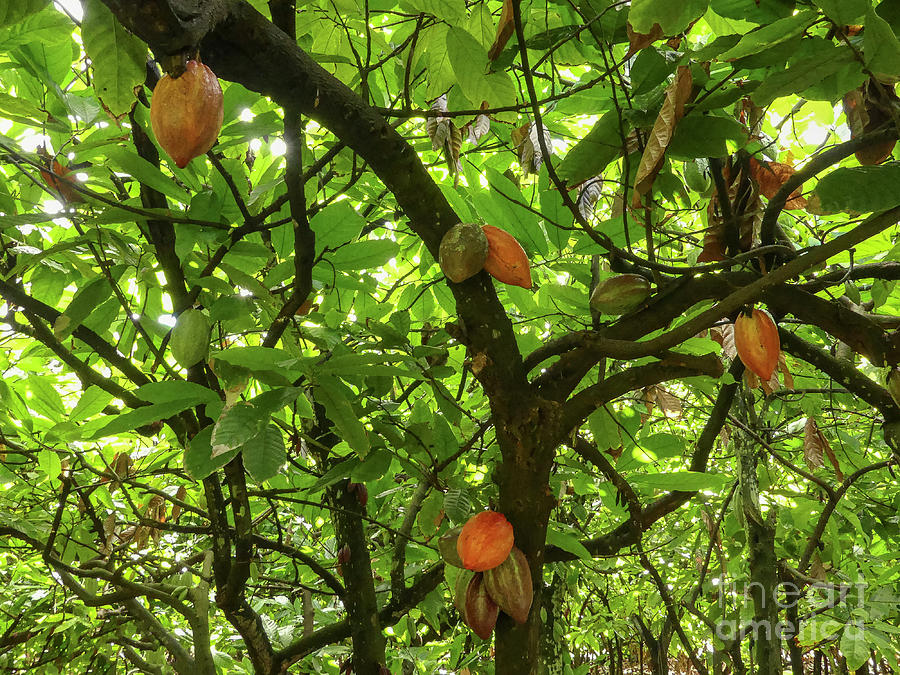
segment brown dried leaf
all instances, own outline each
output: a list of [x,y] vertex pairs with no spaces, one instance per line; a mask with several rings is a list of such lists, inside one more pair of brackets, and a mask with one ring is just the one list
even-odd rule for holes
[[652,26],[650,32],[646,34],[638,33],[634,31],[631,24],[627,23],[626,27],[629,40],[629,49],[625,57],[627,59],[635,54],[663,37],[663,32],[661,27],[657,22]]
[[[733,323],[729,323],[710,330],[711,334],[718,330],[721,336],[721,343],[723,350],[723,355],[733,361],[737,356],[737,352],[734,341],[734,327]],[[712,339],[716,339],[714,335]]]
[[780,351],[778,360],[777,369],[784,377],[784,388],[793,390],[795,388],[792,374],[788,368],[784,351]]
[[[754,158],[750,158],[749,163],[752,176],[759,186],[760,193],[768,199],[772,199],[788,179],[794,175],[795,169],[788,163],[758,161]],[[806,200],[801,194],[799,186],[788,198],[785,205],[786,209],[799,209],[806,207]]]
[[[449,118],[440,115],[426,118],[426,131],[432,142],[432,149],[436,151],[440,150],[450,135],[450,122]],[[434,101],[430,107],[431,111],[447,112],[447,95],[443,94]]]
[[500,18],[498,22],[495,39],[488,53],[489,60],[493,61],[499,56],[509,39],[515,31],[513,12],[512,0],[504,0]]
[[805,464],[813,471],[824,466],[823,454],[824,452],[824,444],[827,444],[827,440],[822,436],[817,426],[815,421],[812,417],[808,417],[805,425],[803,447]]
[[586,220],[593,214],[596,203],[602,194],[602,177],[596,176],[582,183],[577,197],[576,204],[582,217]]
[[674,79],[665,91],[665,100],[651,132],[640,162],[635,179],[632,208],[639,208],[643,196],[650,192],[656,176],[662,166],[664,155],[676,127],[684,113],[684,104],[690,100],[693,83],[690,66],[679,66]]

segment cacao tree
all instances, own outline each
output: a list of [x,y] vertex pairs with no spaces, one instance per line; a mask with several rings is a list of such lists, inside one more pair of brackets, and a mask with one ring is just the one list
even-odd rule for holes
[[0,665],[9,673],[612,673],[895,673],[900,655],[900,488],[900,291],[900,167],[895,159],[900,117],[900,4],[882,0],[0,0],[0,567]]

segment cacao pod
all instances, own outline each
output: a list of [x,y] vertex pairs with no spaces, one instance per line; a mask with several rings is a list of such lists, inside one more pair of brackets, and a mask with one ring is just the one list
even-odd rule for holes
[[79,203],[84,202],[82,195],[71,186],[74,184],[74,179],[70,177],[62,177],[71,172],[69,168],[61,165],[57,160],[53,160],[51,166],[52,172],[41,169],[40,174],[45,184],[59,194],[65,202],[74,203]]
[[888,390],[896,405],[900,408],[900,370],[895,365],[889,372],[886,378],[886,383]]
[[457,552],[464,568],[478,572],[488,570],[500,564],[508,557],[514,542],[513,528],[503,514],[492,511],[483,511],[470,518],[463,526],[457,540]]
[[533,597],[533,588],[530,568],[527,559],[522,551],[513,546],[508,558],[498,566],[484,572],[485,585],[489,594],[502,610],[520,624],[526,622],[531,608]]
[[524,250],[513,236],[501,229],[490,225],[484,225],[482,229],[488,241],[488,254],[483,267],[489,274],[502,283],[519,286],[528,289],[532,287],[530,272],[530,263]]
[[627,313],[640,306],[649,296],[651,292],[650,282],[641,275],[633,274],[622,274],[605,279],[596,286],[590,297],[590,307],[601,314],[618,315]]
[[463,526],[459,526],[451,529],[439,538],[438,543],[438,548],[442,558],[446,563],[459,568],[464,567],[457,551],[457,541]]
[[187,309],[180,314],[172,331],[170,342],[172,353],[177,363],[187,369],[205,359],[208,351],[210,328],[209,321],[203,312],[193,309]]
[[487,591],[482,574],[475,574],[469,582],[466,593],[464,619],[466,623],[475,633],[479,637],[484,640],[489,639],[494,628],[499,614],[499,608]]
[[445,276],[455,283],[461,282],[475,275],[484,268],[489,249],[487,237],[481,227],[473,223],[458,223],[447,232],[442,239],[439,250],[439,264]]
[[777,365],[780,352],[780,340],[777,327],[768,312],[763,310],[753,309],[751,313],[741,312],[734,324],[734,343],[738,356],[745,366],[764,381],[768,381],[772,376]]
[[465,609],[466,595],[469,583],[476,574],[469,570],[461,570],[457,576],[454,586],[454,604],[462,617],[465,619]]
[[223,94],[217,78],[209,68],[198,60],[189,60],[186,65],[185,72],[176,79],[165,74],[154,88],[150,112],[151,126],[159,144],[175,162],[179,168],[183,168],[194,158],[207,152],[215,143],[223,121]]

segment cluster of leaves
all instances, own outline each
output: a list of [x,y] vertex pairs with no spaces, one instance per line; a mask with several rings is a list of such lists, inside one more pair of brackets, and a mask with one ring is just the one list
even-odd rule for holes
[[[111,672],[122,657],[138,672],[216,673],[343,672],[381,665],[390,672],[526,672],[511,652],[572,673],[649,658],[658,661],[680,652],[696,668],[745,668],[753,622],[769,616],[746,588],[785,579],[804,591],[786,612],[800,632],[772,649],[797,665],[805,652],[851,667],[895,661],[900,653],[897,456],[900,410],[882,385],[882,370],[900,357],[897,133],[900,13],[892,0],[658,0],[606,1],[325,0],[218,3],[190,35],[164,0],[145,3],[160,23],[143,20],[137,4],[113,0],[0,0],[0,528],[0,665],[14,672]],[[506,511],[537,581],[532,621],[545,633],[498,622],[496,651],[472,637],[452,605],[456,571],[440,563],[436,538],[487,504]],[[225,123],[211,152],[179,170],[154,143],[147,104],[160,73],[146,46],[161,56],[164,39],[195,47],[223,80]],[[440,237],[455,221],[498,225],[516,237],[531,259],[534,289],[494,285],[484,273],[463,284],[447,284],[434,257]],[[737,310],[759,300],[780,320],[783,354],[772,381],[743,380],[730,333]],[[587,299],[599,281],[619,272],[641,273],[657,287],[648,304],[618,320],[592,313]],[[176,316],[191,306],[205,313],[213,327],[209,360],[183,370],[167,345]]]

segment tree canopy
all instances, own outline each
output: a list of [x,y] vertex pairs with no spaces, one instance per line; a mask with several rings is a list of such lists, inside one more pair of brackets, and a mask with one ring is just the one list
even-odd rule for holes
[[[889,673],[900,660],[900,291],[900,165],[894,159],[900,121],[900,3],[881,0],[0,0],[0,623],[0,667],[8,673],[444,673],[513,675],[571,673]],[[454,530],[487,508],[512,524],[519,586],[534,593],[526,613],[493,604],[488,574],[458,568]],[[150,116],[158,85],[192,77],[203,62],[222,87],[222,129],[202,105],[197,157],[185,164],[159,132],[157,116],[193,120],[174,93]],[[469,224],[464,245],[444,237],[458,223]]]

